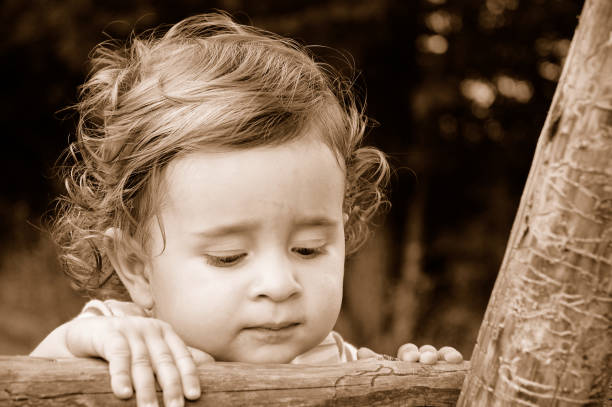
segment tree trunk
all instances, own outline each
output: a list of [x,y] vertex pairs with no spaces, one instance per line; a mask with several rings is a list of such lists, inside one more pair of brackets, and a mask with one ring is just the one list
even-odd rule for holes
[[500,271],[472,355],[472,368],[463,385],[458,406],[554,406],[601,405],[605,399],[612,372],[612,71],[612,0],[587,0],[584,7],[549,113],[543,128]]

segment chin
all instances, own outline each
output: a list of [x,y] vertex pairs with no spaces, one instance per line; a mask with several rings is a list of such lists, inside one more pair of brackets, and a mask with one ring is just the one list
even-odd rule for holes
[[291,362],[299,354],[288,350],[287,351],[275,349],[262,349],[249,353],[245,352],[235,358],[231,361],[237,362],[259,364],[286,364]]

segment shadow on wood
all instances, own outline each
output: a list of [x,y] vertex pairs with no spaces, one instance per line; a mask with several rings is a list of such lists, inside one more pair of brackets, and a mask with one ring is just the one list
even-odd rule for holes
[[[434,365],[382,360],[369,359],[356,362],[328,366],[282,365],[253,365],[238,363],[213,363],[200,366],[200,379],[203,391],[200,399],[186,405],[233,406],[264,406],[269,407],[282,405],[301,406],[325,405],[332,406],[376,406],[391,405],[414,406],[455,406],[466,373],[469,368],[469,361],[456,365],[441,363]],[[56,406],[73,405],[101,406],[114,405],[135,405],[134,397],[127,401],[118,400],[111,392],[107,364],[101,360],[83,359],[51,359],[20,356],[0,356],[0,405]],[[159,397],[161,405],[161,391]]]

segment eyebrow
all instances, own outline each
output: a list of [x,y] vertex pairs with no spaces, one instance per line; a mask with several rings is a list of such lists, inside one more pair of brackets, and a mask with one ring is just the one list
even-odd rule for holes
[[[214,238],[222,236],[232,235],[251,232],[259,227],[259,223],[252,221],[245,221],[233,224],[217,226],[206,230],[196,232],[193,234],[206,238]],[[310,217],[299,217],[294,220],[294,225],[299,228],[310,227],[324,227],[329,228],[336,227],[339,223],[337,220],[323,216],[314,216]]]
[[320,226],[325,227],[333,227],[337,226],[339,222],[337,220],[323,216],[314,216],[312,217],[301,217],[296,219],[294,223],[299,227],[316,227]]
[[227,225],[216,226],[206,230],[196,232],[195,234],[201,237],[209,238],[213,238],[223,236],[244,233],[246,233],[256,229],[258,226],[258,222],[253,222],[245,221]]

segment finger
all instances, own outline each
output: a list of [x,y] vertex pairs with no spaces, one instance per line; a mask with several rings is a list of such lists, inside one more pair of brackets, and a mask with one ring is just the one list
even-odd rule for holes
[[397,355],[398,358],[402,359],[402,354],[413,351],[417,351],[418,353],[418,348],[415,344],[411,343],[407,343],[402,345],[401,345],[398,350]]
[[149,333],[145,336],[149,354],[157,380],[163,392],[164,404],[166,406],[178,407],[184,405],[183,389],[179,372],[175,360],[171,351],[163,336],[163,332],[161,330],[153,334]]
[[444,355],[450,351],[454,351],[455,349],[449,346],[444,346],[439,349],[438,350],[438,359],[441,360],[445,360],[444,357]]
[[215,361],[213,357],[209,354],[198,349],[194,348],[188,346],[187,348],[191,354],[192,357],[197,366],[201,364],[214,362]]
[[109,340],[105,342],[102,356],[109,362],[109,372],[111,380],[111,388],[116,397],[123,399],[131,398],[132,394],[132,382],[130,376],[131,354],[129,344],[125,337],[122,334],[118,333],[112,336]]
[[437,354],[437,351],[435,347],[431,345],[427,344],[425,345],[424,345],[419,348],[419,352],[423,353],[428,351],[433,352]]
[[426,364],[434,364],[436,363],[438,359],[437,352],[426,350],[425,352],[421,352],[419,360],[419,363]]
[[194,400],[200,397],[201,393],[199,378],[194,358],[184,343],[172,329],[168,329],[164,331],[164,338],[173,356],[177,368],[180,375],[180,379],[182,386],[182,393],[187,399]]
[[402,352],[399,357],[401,361],[412,362],[418,362],[420,358],[421,354],[418,350],[408,350],[403,352]]
[[137,404],[139,406],[158,406],[153,368],[147,348],[143,340],[138,336],[133,336],[128,338],[131,354],[131,369],[132,383],[135,391]]
[[461,353],[453,349],[449,351],[444,354],[444,360],[450,363],[457,364],[462,362],[463,361],[463,357]]

